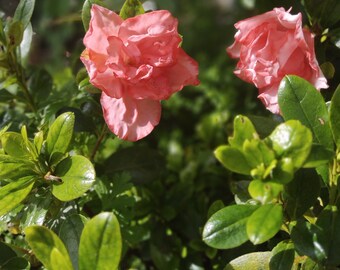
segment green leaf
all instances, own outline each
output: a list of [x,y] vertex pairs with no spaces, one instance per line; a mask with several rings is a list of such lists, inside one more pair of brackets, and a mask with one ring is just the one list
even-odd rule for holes
[[245,155],[241,151],[236,148],[226,145],[222,145],[217,148],[214,153],[216,158],[221,162],[224,167],[233,172],[234,172],[242,174],[249,175],[252,168],[251,168],[246,159]]
[[34,177],[30,176],[28,176],[20,179],[14,182],[7,184],[7,185],[0,188],[0,216],[4,215],[5,214],[14,208],[24,200],[30,192],[34,184]]
[[24,208],[22,212],[23,212],[23,214],[20,219],[20,224],[21,228],[25,228],[32,225],[43,225],[45,220],[46,215],[52,202],[52,197],[50,193],[45,191],[38,190],[41,191],[34,194],[31,194],[27,199],[27,204]]
[[34,72],[30,78],[28,86],[29,90],[32,95],[34,99],[35,103],[40,104],[45,103],[47,98],[48,98],[52,90],[53,84],[53,79],[51,75],[44,69],[39,69],[34,71]]
[[78,269],[78,253],[81,235],[82,232],[85,224],[87,220],[84,216],[80,215],[70,215],[72,216],[68,216],[66,220],[62,223],[61,228],[60,226],[59,236],[64,243],[67,249],[71,259],[74,269]]
[[280,193],[281,193],[283,189],[283,185],[281,184],[276,183],[268,181],[254,180],[250,182],[248,189],[250,195],[256,200],[262,203],[263,204],[265,204],[277,199]]
[[68,253],[63,243],[54,232],[45,227],[41,226],[29,226],[24,231],[26,236],[26,240],[37,258],[41,261],[46,268],[50,270],[61,270],[59,269],[68,270],[73,270],[72,264]]
[[29,270],[31,269],[30,264],[27,260],[21,257],[14,257],[9,260],[3,265],[0,266],[2,268],[0,269],[17,270]]
[[339,85],[334,93],[331,101],[330,112],[330,122],[334,139],[335,142],[338,149],[340,149],[340,85]]
[[283,241],[276,245],[272,251],[272,256],[270,260],[270,269],[277,270],[291,270],[293,266],[295,257],[295,252],[294,245],[292,242],[288,241]]
[[340,214],[336,206],[327,205],[320,214],[317,220],[316,225],[321,229],[323,233],[319,235],[318,239],[325,250],[327,254],[327,266],[338,266],[340,263],[340,256],[339,258],[340,250]]
[[246,117],[242,115],[239,115],[235,117],[234,122],[234,132],[233,137],[229,137],[228,140],[229,144],[233,147],[239,149],[241,152],[243,149],[243,145],[246,140],[254,140],[259,139],[259,137],[251,121]]
[[28,66],[27,65],[29,54],[31,47],[33,35],[33,31],[31,23],[28,23],[24,31],[23,35],[23,39],[21,43],[20,44],[20,51],[21,61],[24,67]]
[[11,156],[16,157],[27,157],[29,156],[29,152],[23,139],[21,135],[21,134],[14,132],[6,132],[1,136],[1,140],[2,146],[6,153]]
[[320,181],[318,176],[314,170],[303,169],[298,171],[295,175],[293,181],[286,185],[286,189],[284,195],[284,202],[287,213],[292,220],[296,219],[302,216],[308,209],[314,205],[320,193],[321,185]]
[[15,11],[13,19],[15,20],[13,21],[19,21],[22,23],[23,27],[24,30],[28,24],[29,23],[34,10],[35,0],[20,0],[20,2]]
[[1,155],[0,153],[0,180],[4,180],[5,179],[9,180],[13,180],[29,175],[33,175],[36,173],[33,171],[34,167],[34,163],[26,159],[19,158],[6,155]]
[[102,6],[104,6],[102,1],[100,0],[86,0],[83,5],[82,10],[82,20],[85,31],[87,31],[88,30],[91,17],[91,8],[92,4],[96,4]]
[[241,256],[231,261],[224,269],[225,270],[243,270],[247,269],[252,270],[269,270],[269,263],[271,256],[271,252],[252,252],[254,253],[249,253]]
[[120,17],[125,20],[125,19],[139,15],[145,13],[144,9],[140,1],[138,0],[126,0],[119,14]]
[[323,27],[324,28],[330,27],[331,26],[337,23],[340,19],[338,15],[340,12],[340,3],[336,0],[303,0],[303,3],[307,11],[311,17],[312,22],[317,23]]
[[254,244],[260,244],[270,239],[279,231],[283,221],[283,215],[282,206],[277,204],[268,204],[262,206],[255,211],[249,218],[246,225],[246,230],[250,241]]
[[13,49],[20,45],[21,41],[22,41],[23,37],[24,30],[23,25],[20,21],[12,21],[9,26],[7,33],[7,34],[9,41],[9,48],[12,49]]
[[326,148],[322,145],[318,144],[312,144],[311,152],[303,165],[304,168],[312,168],[327,164],[334,156],[335,152]]
[[117,269],[119,264],[122,248],[122,240],[118,221],[114,214],[110,212],[104,212],[96,216],[86,223],[81,236],[79,250],[79,270],[92,270],[96,269],[104,270]]
[[258,134],[261,138],[264,138],[270,135],[275,128],[279,123],[280,122],[275,121],[271,118],[258,116],[252,115],[251,115],[247,117],[250,119]]
[[2,242],[0,242],[0,255],[1,253],[0,260],[0,268],[3,269],[3,267],[2,266],[9,260],[16,257],[17,256],[15,252],[6,244]]
[[323,145],[327,148],[333,150],[333,141],[329,121],[328,111],[321,93],[314,88],[308,81],[296,76],[291,75],[289,76],[285,76],[280,85],[278,93],[278,102],[283,116],[285,120],[296,119],[298,120],[312,131],[315,142]]
[[92,164],[89,160],[82,156],[76,156],[72,156],[65,159],[58,164],[54,172],[54,176],[59,177],[62,181],[62,183],[54,183],[52,187],[52,192],[55,197],[62,201],[68,201],[72,200],[81,196],[94,184],[95,178],[95,172],[94,168]]
[[251,140],[246,140],[243,145],[243,153],[246,158],[248,164],[253,168],[262,165],[266,167],[271,164],[272,161],[275,160],[275,156],[274,151],[273,151],[262,141],[253,139]]
[[258,207],[254,205],[234,205],[232,206],[228,206],[220,210],[211,216],[207,222],[204,227],[202,236],[205,243],[210,246],[215,248],[222,249],[228,249],[233,248],[239,246],[244,243],[248,240],[246,229],[246,224],[249,217]]
[[73,130],[75,119],[74,114],[68,112],[60,115],[54,122],[51,126],[48,133],[46,141],[47,151],[50,157],[49,160],[50,164],[56,164],[61,161],[67,152],[69,145],[73,135]]
[[319,238],[323,233],[321,229],[317,226],[308,222],[302,220],[298,220],[298,221],[291,231],[291,238],[294,244],[296,252],[300,255],[305,255],[309,257],[315,261],[322,262],[327,257],[326,251],[320,242]]
[[308,156],[310,152],[312,144],[312,135],[310,130],[304,126],[297,120],[289,120],[275,128],[275,129],[268,138],[271,142],[272,147],[278,156],[282,158],[290,158],[295,168],[300,168],[303,164]]

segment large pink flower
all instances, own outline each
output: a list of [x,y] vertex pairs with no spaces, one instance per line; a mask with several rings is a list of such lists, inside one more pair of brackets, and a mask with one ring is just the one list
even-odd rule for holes
[[159,122],[161,113],[161,106],[160,101],[167,99],[174,93],[180,90],[186,85],[198,85],[198,63],[188,56],[180,46],[182,40],[177,31],[177,20],[167,11],[163,10],[147,13],[123,20],[115,13],[98,5],[92,5],[89,29],[84,38],[85,49],[81,57],[90,77],[90,81],[93,85],[102,90],[101,102],[104,118],[110,130],[120,138],[132,141],[138,140],[148,135]]
[[274,10],[266,13],[237,22],[234,27],[238,30],[235,36],[235,41],[227,50],[228,54],[233,58],[240,58],[234,73],[240,78],[255,85],[259,90],[259,97],[267,108],[269,110],[274,113],[279,113],[279,107],[277,101],[277,94],[279,85],[282,79],[286,75],[297,75],[307,80],[319,89],[328,87],[327,82],[317,62],[314,49],[314,36],[306,29],[302,27],[302,20],[301,13],[293,15],[281,8],[274,8]]

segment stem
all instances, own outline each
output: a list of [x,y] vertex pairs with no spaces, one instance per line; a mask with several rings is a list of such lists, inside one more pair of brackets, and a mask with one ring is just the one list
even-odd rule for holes
[[338,165],[337,156],[339,151],[336,151],[336,155],[329,167],[329,171],[330,189],[330,204],[335,206],[339,198],[338,187],[338,177],[337,173],[338,169]]
[[99,136],[92,152],[90,156],[90,160],[93,161],[96,154],[98,150],[101,143],[105,137],[106,134],[108,130],[106,124],[104,123]]

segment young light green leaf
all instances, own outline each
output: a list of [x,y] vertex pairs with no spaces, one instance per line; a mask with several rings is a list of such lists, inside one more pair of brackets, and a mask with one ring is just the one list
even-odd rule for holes
[[51,126],[48,133],[46,141],[47,151],[50,157],[49,162],[54,165],[61,161],[61,160],[67,152],[69,145],[73,135],[73,129],[75,120],[74,113],[67,112],[60,115],[54,122]]
[[228,140],[229,144],[235,148],[236,148],[242,151],[243,149],[243,145],[246,140],[250,140],[259,139],[259,137],[251,121],[246,117],[242,115],[239,115],[235,117],[234,122],[234,132],[233,137],[229,137]]
[[14,208],[22,202],[27,196],[30,192],[34,184],[34,177],[30,176],[26,177],[24,177],[14,182],[7,184],[7,185],[0,188],[0,216],[4,215],[5,214]]
[[28,24],[29,23],[34,10],[35,0],[20,0],[19,4],[16,9],[13,17],[14,21],[19,21],[22,23],[23,27],[24,30]]
[[228,206],[218,211],[210,217],[204,227],[202,236],[205,243],[210,246],[215,248],[222,249],[228,249],[233,248],[239,246],[244,243],[248,240],[246,229],[246,224],[249,217],[258,207],[254,205],[231,205],[233,206]]
[[104,270],[117,269],[119,264],[122,250],[122,240],[118,220],[112,212],[104,212],[96,216],[86,223],[81,236],[79,250],[79,270],[91,270],[96,269]]
[[94,184],[95,178],[95,171],[93,166],[91,162],[87,159],[85,157],[76,155],[77,156],[72,156],[65,159],[58,164],[54,172],[54,176],[56,176],[62,180],[62,183],[54,183],[52,187],[52,194],[60,200],[63,201],[68,201],[72,200],[81,196]]
[[13,180],[29,175],[34,175],[35,173],[33,169],[34,169],[34,163],[26,159],[14,157],[8,155],[4,155],[0,154],[0,180],[4,180],[5,179],[9,180]]
[[11,21],[8,29],[7,34],[9,41],[9,48],[12,50],[18,46],[19,46],[23,38],[24,29],[23,26],[22,22],[18,21]]
[[293,267],[295,256],[294,244],[292,242],[288,241],[283,241],[276,245],[272,251],[272,256],[270,260],[270,269],[281,270],[289,270],[293,269]]
[[254,244],[259,244],[263,243],[271,238],[279,231],[282,224],[283,219],[283,215],[282,206],[278,204],[268,204],[260,207],[251,215],[247,221],[246,228],[247,234],[250,241]]
[[315,142],[323,145],[327,148],[333,150],[333,141],[329,121],[328,111],[321,93],[314,88],[315,87],[305,80],[297,76],[289,75],[290,76],[285,76],[280,85],[278,93],[278,102],[283,116],[286,121],[292,119],[298,120],[312,131]]
[[84,216],[75,214],[70,216],[62,223],[62,224],[58,235],[64,243],[67,249],[71,259],[74,269],[78,269],[78,253],[81,235],[82,232],[85,224],[86,224],[87,220]]
[[293,163],[295,168],[300,168],[303,164],[308,156],[310,152],[312,144],[312,134],[310,130],[306,127],[302,125],[299,121],[295,120],[291,120],[279,125],[275,129],[268,138],[271,142],[271,145],[277,156],[280,157],[290,158]]
[[26,235],[26,240],[33,251],[35,255],[43,264],[47,269],[52,270],[61,270],[59,269],[68,270],[73,270],[72,264],[68,253],[63,243],[54,232],[47,228],[42,226],[29,226],[24,231]]
[[21,134],[14,132],[5,132],[1,137],[1,143],[3,148],[7,154],[13,157],[17,157],[22,158],[27,157],[29,156],[29,152],[21,135]]
[[227,145],[223,145],[218,147],[215,151],[215,156],[222,164],[225,167],[230,171],[242,174],[249,175],[252,168],[252,167],[249,166],[244,154],[239,150],[236,148]]
[[137,15],[145,13],[144,9],[140,1],[138,0],[126,0],[120,12],[119,16],[124,20],[131,17],[137,16]]
[[247,269],[252,270],[269,270],[269,263],[271,256],[271,252],[252,252],[254,253],[249,253],[241,256],[231,261],[224,269],[225,270],[243,270]]
[[258,180],[254,180],[250,182],[248,189],[249,193],[255,200],[259,201],[263,204],[268,203],[272,201],[277,199],[279,195],[283,190],[283,185],[274,182]]
[[331,101],[330,112],[330,122],[334,139],[335,142],[338,149],[340,149],[340,85],[339,85],[334,93]]

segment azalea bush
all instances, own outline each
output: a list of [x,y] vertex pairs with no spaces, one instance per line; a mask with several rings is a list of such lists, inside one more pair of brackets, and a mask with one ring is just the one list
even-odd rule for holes
[[51,1],[20,0],[0,5],[0,40],[0,269],[7,269],[328,269],[338,269],[340,265],[340,226],[338,181],[340,173],[340,92],[338,71],[340,63],[340,4],[337,0],[267,1],[141,1],[136,0],[116,1]]

